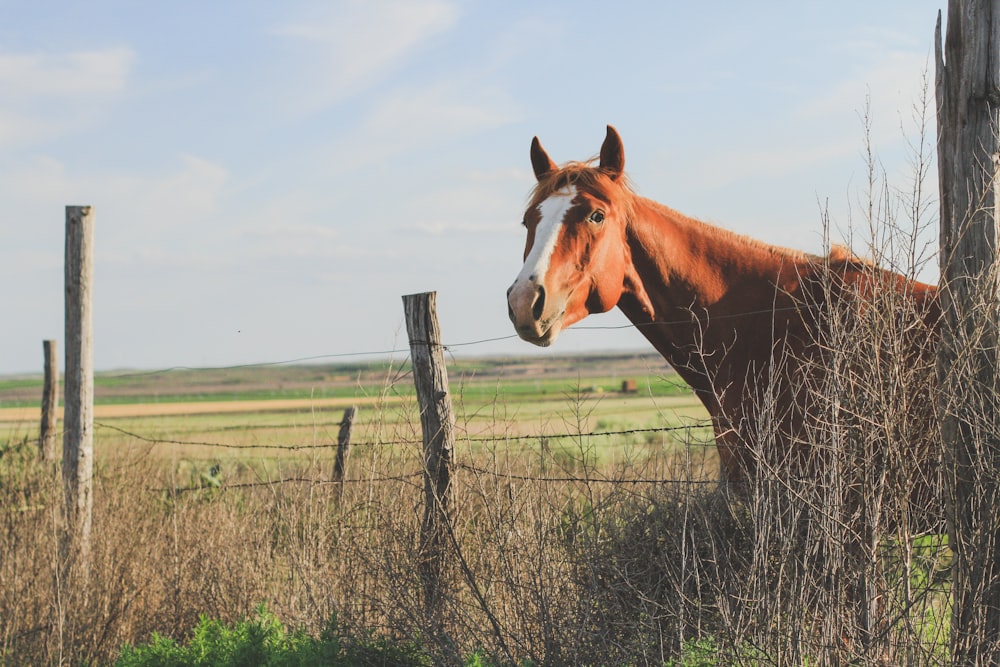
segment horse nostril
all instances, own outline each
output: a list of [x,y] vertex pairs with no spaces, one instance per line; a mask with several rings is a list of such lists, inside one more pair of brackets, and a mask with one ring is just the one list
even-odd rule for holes
[[545,302],[545,290],[543,286],[538,286],[535,301],[532,307],[532,315],[537,322],[541,319],[544,310]]
[[512,307],[508,304],[508,310],[509,318],[512,322],[516,323],[516,317]]

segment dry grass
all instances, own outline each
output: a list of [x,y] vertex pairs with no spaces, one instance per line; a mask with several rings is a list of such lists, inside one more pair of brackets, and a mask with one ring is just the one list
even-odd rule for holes
[[[623,630],[633,624],[623,605],[629,590],[644,590],[654,570],[670,565],[664,554],[643,566],[645,574],[614,582],[630,570],[623,557],[647,561],[662,539],[648,535],[641,554],[629,555],[613,545],[627,543],[638,522],[654,529],[664,511],[676,517],[679,487],[611,481],[712,475],[714,450],[700,445],[689,450],[701,462],[678,460],[660,443],[637,445],[613,462],[598,462],[586,437],[548,452],[522,441],[502,442],[511,425],[499,423],[496,444],[466,445],[458,457],[465,466],[455,477],[455,513],[445,573],[446,597],[441,618],[425,618],[417,565],[422,493],[416,428],[403,418],[385,418],[391,429],[379,434],[376,422],[362,438],[414,444],[360,448],[352,454],[348,484],[329,483],[329,458],[285,457],[265,464],[227,460],[221,476],[232,487],[188,490],[194,478],[189,469],[147,445],[133,442],[113,454],[103,445],[96,476],[92,566],[86,578],[73,565],[60,569],[58,516],[61,494],[57,473],[40,463],[29,438],[7,444],[0,459],[0,579],[0,654],[8,664],[55,664],[109,661],[123,643],[142,642],[154,631],[179,638],[204,614],[226,620],[245,616],[263,601],[287,624],[319,633],[334,615],[345,628],[405,638],[426,637],[429,650],[444,660],[482,646],[491,654],[551,663],[581,662],[586,655],[626,660],[637,645],[651,651],[650,637],[662,634],[663,612],[635,626],[629,638]],[[667,655],[698,630],[678,622],[676,632],[655,642],[657,655]],[[650,588],[653,608],[670,597],[672,588]],[[270,476],[318,481],[267,483]],[[725,512],[725,505],[712,501],[713,511]]]
[[[708,641],[722,664],[877,663],[885,649],[915,665],[940,660],[940,623],[928,618],[940,605],[938,563],[899,565],[899,549],[879,547],[878,577],[893,597],[893,614],[916,601],[881,644],[859,642],[856,611],[843,592],[857,562],[818,556],[815,544],[834,546],[836,535],[825,534],[839,517],[820,510],[816,495],[795,503],[808,487],[766,478],[751,499],[732,498],[714,483],[718,463],[710,441],[673,442],[674,432],[615,448],[615,457],[595,454],[609,443],[585,434],[593,428],[593,403],[584,399],[563,405],[558,422],[571,438],[507,439],[522,428],[498,403],[491,411],[493,441],[460,440],[441,609],[432,619],[425,615],[418,551],[422,506],[421,449],[413,405],[386,406],[355,435],[359,441],[394,445],[357,447],[351,456],[347,484],[330,483],[331,456],[308,451],[262,459],[247,454],[221,460],[220,489],[207,473],[211,462],[179,457],[169,445],[153,445],[102,432],[96,478],[92,569],[85,580],[73,566],[59,570],[58,474],[39,463],[30,438],[6,444],[0,462],[0,653],[7,664],[106,663],[123,643],[144,642],[154,631],[181,639],[203,614],[229,621],[248,615],[263,601],[288,625],[319,634],[334,616],[347,631],[421,640],[439,663],[481,648],[501,662],[529,660],[536,664],[661,664],[682,654],[689,641]],[[836,586],[823,578],[837,571]]]

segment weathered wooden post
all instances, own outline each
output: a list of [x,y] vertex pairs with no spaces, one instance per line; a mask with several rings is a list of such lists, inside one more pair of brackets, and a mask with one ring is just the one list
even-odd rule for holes
[[940,241],[942,328],[937,367],[939,387],[938,411],[941,419],[946,475],[945,485],[953,560],[953,605],[951,629],[952,665],[1000,664],[1000,426],[1000,347],[1000,272],[997,217],[1000,111],[1000,0],[949,0],[946,41],[942,49],[940,12],[935,34],[940,202]]
[[92,522],[93,446],[93,336],[92,323],[94,208],[89,206],[66,206],[65,274],[65,376],[63,466],[66,516],[64,549],[67,555],[77,552],[84,574],[89,570],[90,534]]
[[39,451],[41,459],[46,462],[53,462],[56,457],[56,434],[58,403],[59,371],[57,352],[57,342],[53,340],[43,340],[44,364],[44,380],[41,407],[41,418],[39,440]]
[[420,542],[420,569],[424,587],[425,607],[428,618],[436,617],[441,599],[440,577],[449,522],[450,491],[454,452],[454,423],[448,379],[436,310],[436,292],[403,296],[404,308],[415,385],[420,412],[424,449],[424,477],[425,503]]
[[334,477],[335,481],[342,482],[346,475],[346,469],[350,446],[352,428],[357,409],[354,405],[345,409],[338,434],[338,445],[334,468]]

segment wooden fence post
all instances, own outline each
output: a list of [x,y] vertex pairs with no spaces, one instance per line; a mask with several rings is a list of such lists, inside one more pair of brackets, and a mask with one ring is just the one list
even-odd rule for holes
[[93,336],[92,321],[94,209],[89,206],[66,206],[65,285],[65,376],[63,464],[66,515],[64,552],[68,556],[75,552],[79,555],[83,573],[89,572],[90,532],[92,523],[93,447]]
[[953,561],[953,598],[951,630],[951,663],[960,666],[1000,663],[1000,504],[996,503],[1000,477],[1000,325],[997,314],[1000,303],[1000,271],[998,219],[1000,140],[1000,0],[949,0],[946,41],[942,49],[940,12],[935,33],[940,203],[940,242],[942,326],[937,365],[939,396],[938,400],[945,464],[946,496]]
[[44,380],[41,407],[41,417],[39,441],[39,450],[42,461],[51,462],[56,459],[56,434],[58,402],[59,372],[57,350],[57,342],[53,340],[43,340],[44,362]]
[[403,296],[404,308],[415,385],[420,413],[424,447],[424,475],[425,503],[420,542],[420,569],[424,587],[425,607],[428,618],[436,618],[441,598],[440,578],[445,540],[449,527],[450,491],[454,452],[454,419],[436,309],[436,292]]
[[338,445],[334,468],[334,479],[339,482],[343,481],[346,475],[346,468],[349,452],[352,428],[357,409],[354,405],[345,409],[339,431],[338,436]]

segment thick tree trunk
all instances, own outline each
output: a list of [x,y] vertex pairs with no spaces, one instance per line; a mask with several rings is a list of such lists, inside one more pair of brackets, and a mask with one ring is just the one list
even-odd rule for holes
[[1000,497],[1000,375],[998,371],[998,309],[1000,305],[997,215],[998,111],[1000,107],[1000,0],[949,0],[946,39],[942,49],[940,14],[936,32],[936,92],[938,111],[938,160],[940,187],[941,300],[944,319],[938,360],[939,402],[946,471],[945,485],[954,561],[952,637],[952,664],[1000,664]]

